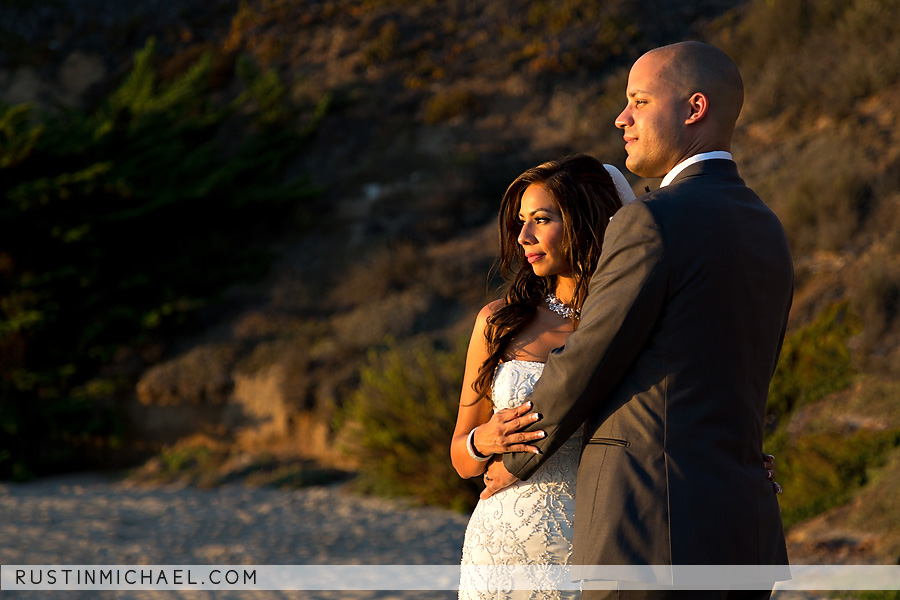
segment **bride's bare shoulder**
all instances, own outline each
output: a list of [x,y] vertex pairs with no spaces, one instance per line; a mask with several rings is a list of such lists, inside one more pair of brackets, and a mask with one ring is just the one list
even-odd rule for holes
[[497,311],[506,306],[506,300],[502,298],[491,302],[484,306],[478,316],[484,315],[485,317],[495,314]]
[[499,299],[489,303],[482,308],[476,317],[475,328],[478,331],[484,331],[489,317],[493,315],[499,310],[506,305],[505,299]]

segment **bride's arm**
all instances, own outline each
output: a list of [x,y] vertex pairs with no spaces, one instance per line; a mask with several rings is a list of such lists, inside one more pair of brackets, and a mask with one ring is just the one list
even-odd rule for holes
[[543,431],[519,432],[524,427],[538,420],[540,416],[535,413],[528,413],[531,407],[530,401],[515,409],[506,409],[493,413],[489,398],[479,398],[472,386],[478,375],[479,369],[489,355],[484,333],[487,317],[502,305],[502,301],[497,301],[484,307],[478,315],[468,349],[457,420],[450,446],[451,463],[462,478],[469,478],[481,475],[487,467],[487,459],[496,454],[507,452],[538,452],[537,448],[525,443],[543,437]]

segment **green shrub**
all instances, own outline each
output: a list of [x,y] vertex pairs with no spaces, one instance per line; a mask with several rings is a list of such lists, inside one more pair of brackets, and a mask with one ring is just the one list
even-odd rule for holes
[[425,503],[451,507],[460,510],[471,509],[477,500],[478,489],[475,483],[461,479],[452,466],[449,454],[449,444],[455,425],[465,357],[465,344],[461,343],[449,351],[437,350],[430,344],[421,340],[402,347],[392,343],[380,352],[370,351],[367,363],[360,370],[360,383],[345,409],[343,427],[348,452],[358,461],[360,489],[381,495],[410,497]]
[[10,107],[0,105],[0,169],[7,169],[16,166],[30,154],[43,133],[44,127],[40,124],[33,123],[31,117],[32,108],[27,104]]
[[300,201],[316,192],[302,181],[284,182],[285,165],[303,137],[286,126],[245,134],[226,108],[214,106],[206,89],[211,60],[203,57],[170,83],[160,84],[152,66],[155,43],[151,40],[136,56],[133,69],[120,86],[93,112],[70,111],[47,117],[28,107],[0,107],[0,394],[0,479],[85,465],[83,450],[111,448],[121,436],[116,401],[133,383],[126,377],[97,376],[122,348],[150,342],[190,323],[190,316],[233,281],[263,275],[270,259],[256,232],[265,223],[291,222]]
[[292,115],[292,108],[287,99],[287,94],[285,86],[276,70],[272,69],[261,71],[250,56],[245,54],[240,56],[236,62],[236,74],[246,88],[233,102],[233,106],[237,108],[245,107],[247,111],[254,115],[259,123],[264,126],[270,126],[286,123]]
[[835,432],[806,435],[791,436],[783,430],[769,439],[766,444],[766,450],[776,455],[778,462],[778,478],[786,492],[779,498],[782,508],[782,519],[786,527],[849,501],[859,489],[868,483],[873,469],[883,465],[889,452],[900,445],[900,429],[881,431],[860,430],[849,436]]
[[848,346],[848,339],[860,331],[858,318],[849,311],[847,302],[843,302],[829,307],[811,324],[789,335],[784,342],[776,370],[770,384],[767,409],[767,420],[772,429],[784,421],[796,408],[822,398],[827,394],[847,388],[851,384],[855,374]]

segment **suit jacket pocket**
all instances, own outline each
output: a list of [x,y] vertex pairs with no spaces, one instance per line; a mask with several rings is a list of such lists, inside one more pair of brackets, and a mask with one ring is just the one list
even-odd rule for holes
[[629,441],[619,439],[611,438],[592,438],[587,441],[587,445],[602,445],[613,446],[626,447],[630,445]]

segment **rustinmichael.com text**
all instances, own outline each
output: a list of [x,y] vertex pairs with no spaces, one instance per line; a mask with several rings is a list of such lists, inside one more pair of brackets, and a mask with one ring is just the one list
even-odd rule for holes
[[191,568],[169,567],[112,567],[96,567],[82,568],[43,567],[15,568],[14,585],[34,589],[36,585],[41,589],[121,589],[125,588],[160,589],[168,589],[189,587],[220,586],[253,587],[257,582],[256,569],[226,568],[203,568],[198,571]]

